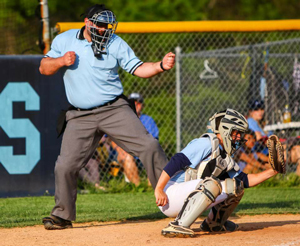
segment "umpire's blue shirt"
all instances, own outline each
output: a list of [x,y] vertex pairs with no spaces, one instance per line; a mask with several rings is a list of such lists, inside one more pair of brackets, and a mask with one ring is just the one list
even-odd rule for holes
[[64,75],[63,75],[66,92],[68,100],[73,106],[84,109],[87,109],[102,105],[112,100],[117,96],[123,93],[123,88],[118,73],[118,68],[121,67],[126,71],[132,74],[142,63],[135,55],[134,53],[127,43],[118,36],[114,34],[111,39],[107,47],[106,52],[108,54],[103,54],[101,58],[97,58],[95,57],[91,47],[92,42],[89,43],[86,39],[83,38],[83,30],[73,29],[56,36],[52,43],[51,50],[45,55],[49,57],[56,58],[63,56],[67,51],[74,51],[76,54],[76,61],[72,66],[64,67]]

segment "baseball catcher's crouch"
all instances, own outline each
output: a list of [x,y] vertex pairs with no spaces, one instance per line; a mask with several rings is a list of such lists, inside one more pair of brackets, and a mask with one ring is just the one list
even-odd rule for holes
[[192,237],[196,235],[191,227],[197,218],[206,210],[211,209],[209,214],[205,220],[201,223],[200,230],[208,232],[233,232],[238,229],[238,225],[228,219],[238,205],[242,198],[244,193],[244,188],[248,188],[253,187],[276,175],[279,172],[284,173],[285,169],[283,155],[283,148],[276,136],[271,136],[268,145],[270,153],[270,163],[273,167],[259,173],[252,174],[248,174],[241,171],[237,163],[231,160],[234,153],[245,141],[244,134],[248,129],[248,123],[246,118],[238,112],[232,109],[228,109],[217,113],[210,118],[208,128],[212,132],[201,135],[201,137],[193,140],[180,152],[174,155],[164,169],[155,188],[156,203],[164,214],[169,217],[176,217],[176,220],[170,222],[166,227],[162,229],[161,234],[166,237]]
[[281,143],[276,135],[272,135],[268,138],[267,142],[267,146],[269,151],[269,162],[273,169],[278,172],[281,173],[285,173],[286,171],[286,165],[284,159],[284,151],[283,147]]

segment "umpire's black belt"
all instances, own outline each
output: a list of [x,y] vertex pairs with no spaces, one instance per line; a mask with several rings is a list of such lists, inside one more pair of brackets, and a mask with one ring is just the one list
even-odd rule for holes
[[116,102],[119,98],[123,98],[124,99],[126,98],[125,95],[122,94],[118,96],[112,100],[102,105],[87,109],[75,108],[76,110],[81,111],[88,111],[100,108],[102,107],[111,105]]
[[62,110],[59,115],[57,122],[57,128],[56,128],[58,135],[58,137],[63,133],[65,129],[67,124],[66,117],[66,113],[69,109],[70,110],[86,111],[96,109],[101,107],[110,105],[117,101],[120,97],[121,98],[127,101],[130,107],[136,115],[137,115],[135,107],[135,103],[134,100],[130,99],[129,99],[123,94],[121,94],[114,99],[102,105],[88,109],[82,109],[71,106],[68,109],[68,110]]

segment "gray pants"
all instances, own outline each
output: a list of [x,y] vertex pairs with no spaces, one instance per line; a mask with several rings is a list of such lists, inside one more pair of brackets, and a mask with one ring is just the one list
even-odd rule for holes
[[[92,184],[96,184],[97,183],[99,184],[100,177],[99,168],[99,162],[96,160],[91,158],[85,166],[85,168],[82,168],[79,172],[79,179],[80,179],[85,182]],[[86,169],[87,167],[87,171]]]
[[76,208],[75,204],[77,196],[77,180],[80,169],[84,167],[93,154],[102,136],[106,133],[113,141],[127,152],[138,157],[142,162],[146,170],[149,179],[153,188],[156,186],[159,177],[168,160],[158,141],[149,134],[139,119],[132,110],[124,99],[119,99],[113,104],[89,111],[82,111],[72,110],[67,112],[67,126],[63,136],[61,150],[55,165],[55,200],[56,204],[52,211],[52,214],[61,218],[68,220],[75,220],[76,216]]

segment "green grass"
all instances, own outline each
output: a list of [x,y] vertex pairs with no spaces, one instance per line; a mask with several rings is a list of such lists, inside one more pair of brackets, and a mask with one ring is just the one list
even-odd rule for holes
[[[77,222],[105,221],[134,220],[153,220],[166,218],[155,205],[155,199],[152,191],[148,192],[107,193],[91,194],[79,194],[77,201]],[[282,188],[271,188],[258,188],[246,189],[245,194],[241,202],[235,211],[235,215],[275,214],[288,213],[300,213],[300,187]],[[43,196],[41,197],[5,198],[0,198],[0,227],[17,227],[41,224],[42,217],[49,215],[51,210],[54,205],[54,196]]]
[[241,202],[235,211],[239,215],[244,215],[267,214],[284,214],[289,213],[296,214],[300,214],[300,187],[295,187],[285,188],[281,187],[271,188],[264,188],[259,187],[255,188],[246,189],[245,194]]
[[86,193],[93,194],[114,193],[129,193],[127,192],[134,193],[152,192],[152,187],[148,185],[148,181],[144,178],[142,178],[140,183],[137,187],[132,183],[127,183],[123,178],[122,180],[116,179],[112,179],[108,181],[101,181],[99,185],[105,188],[105,191],[98,189],[95,188],[94,184],[82,182],[83,181],[78,180],[78,188],[81,192]]
[[293,187],[300,187],[300,176],[299,176],[294,173],[290,173],[285,175],[279,174],[267,180],[259,185],[258,188],[265,187],[286,187],[284,188]]

